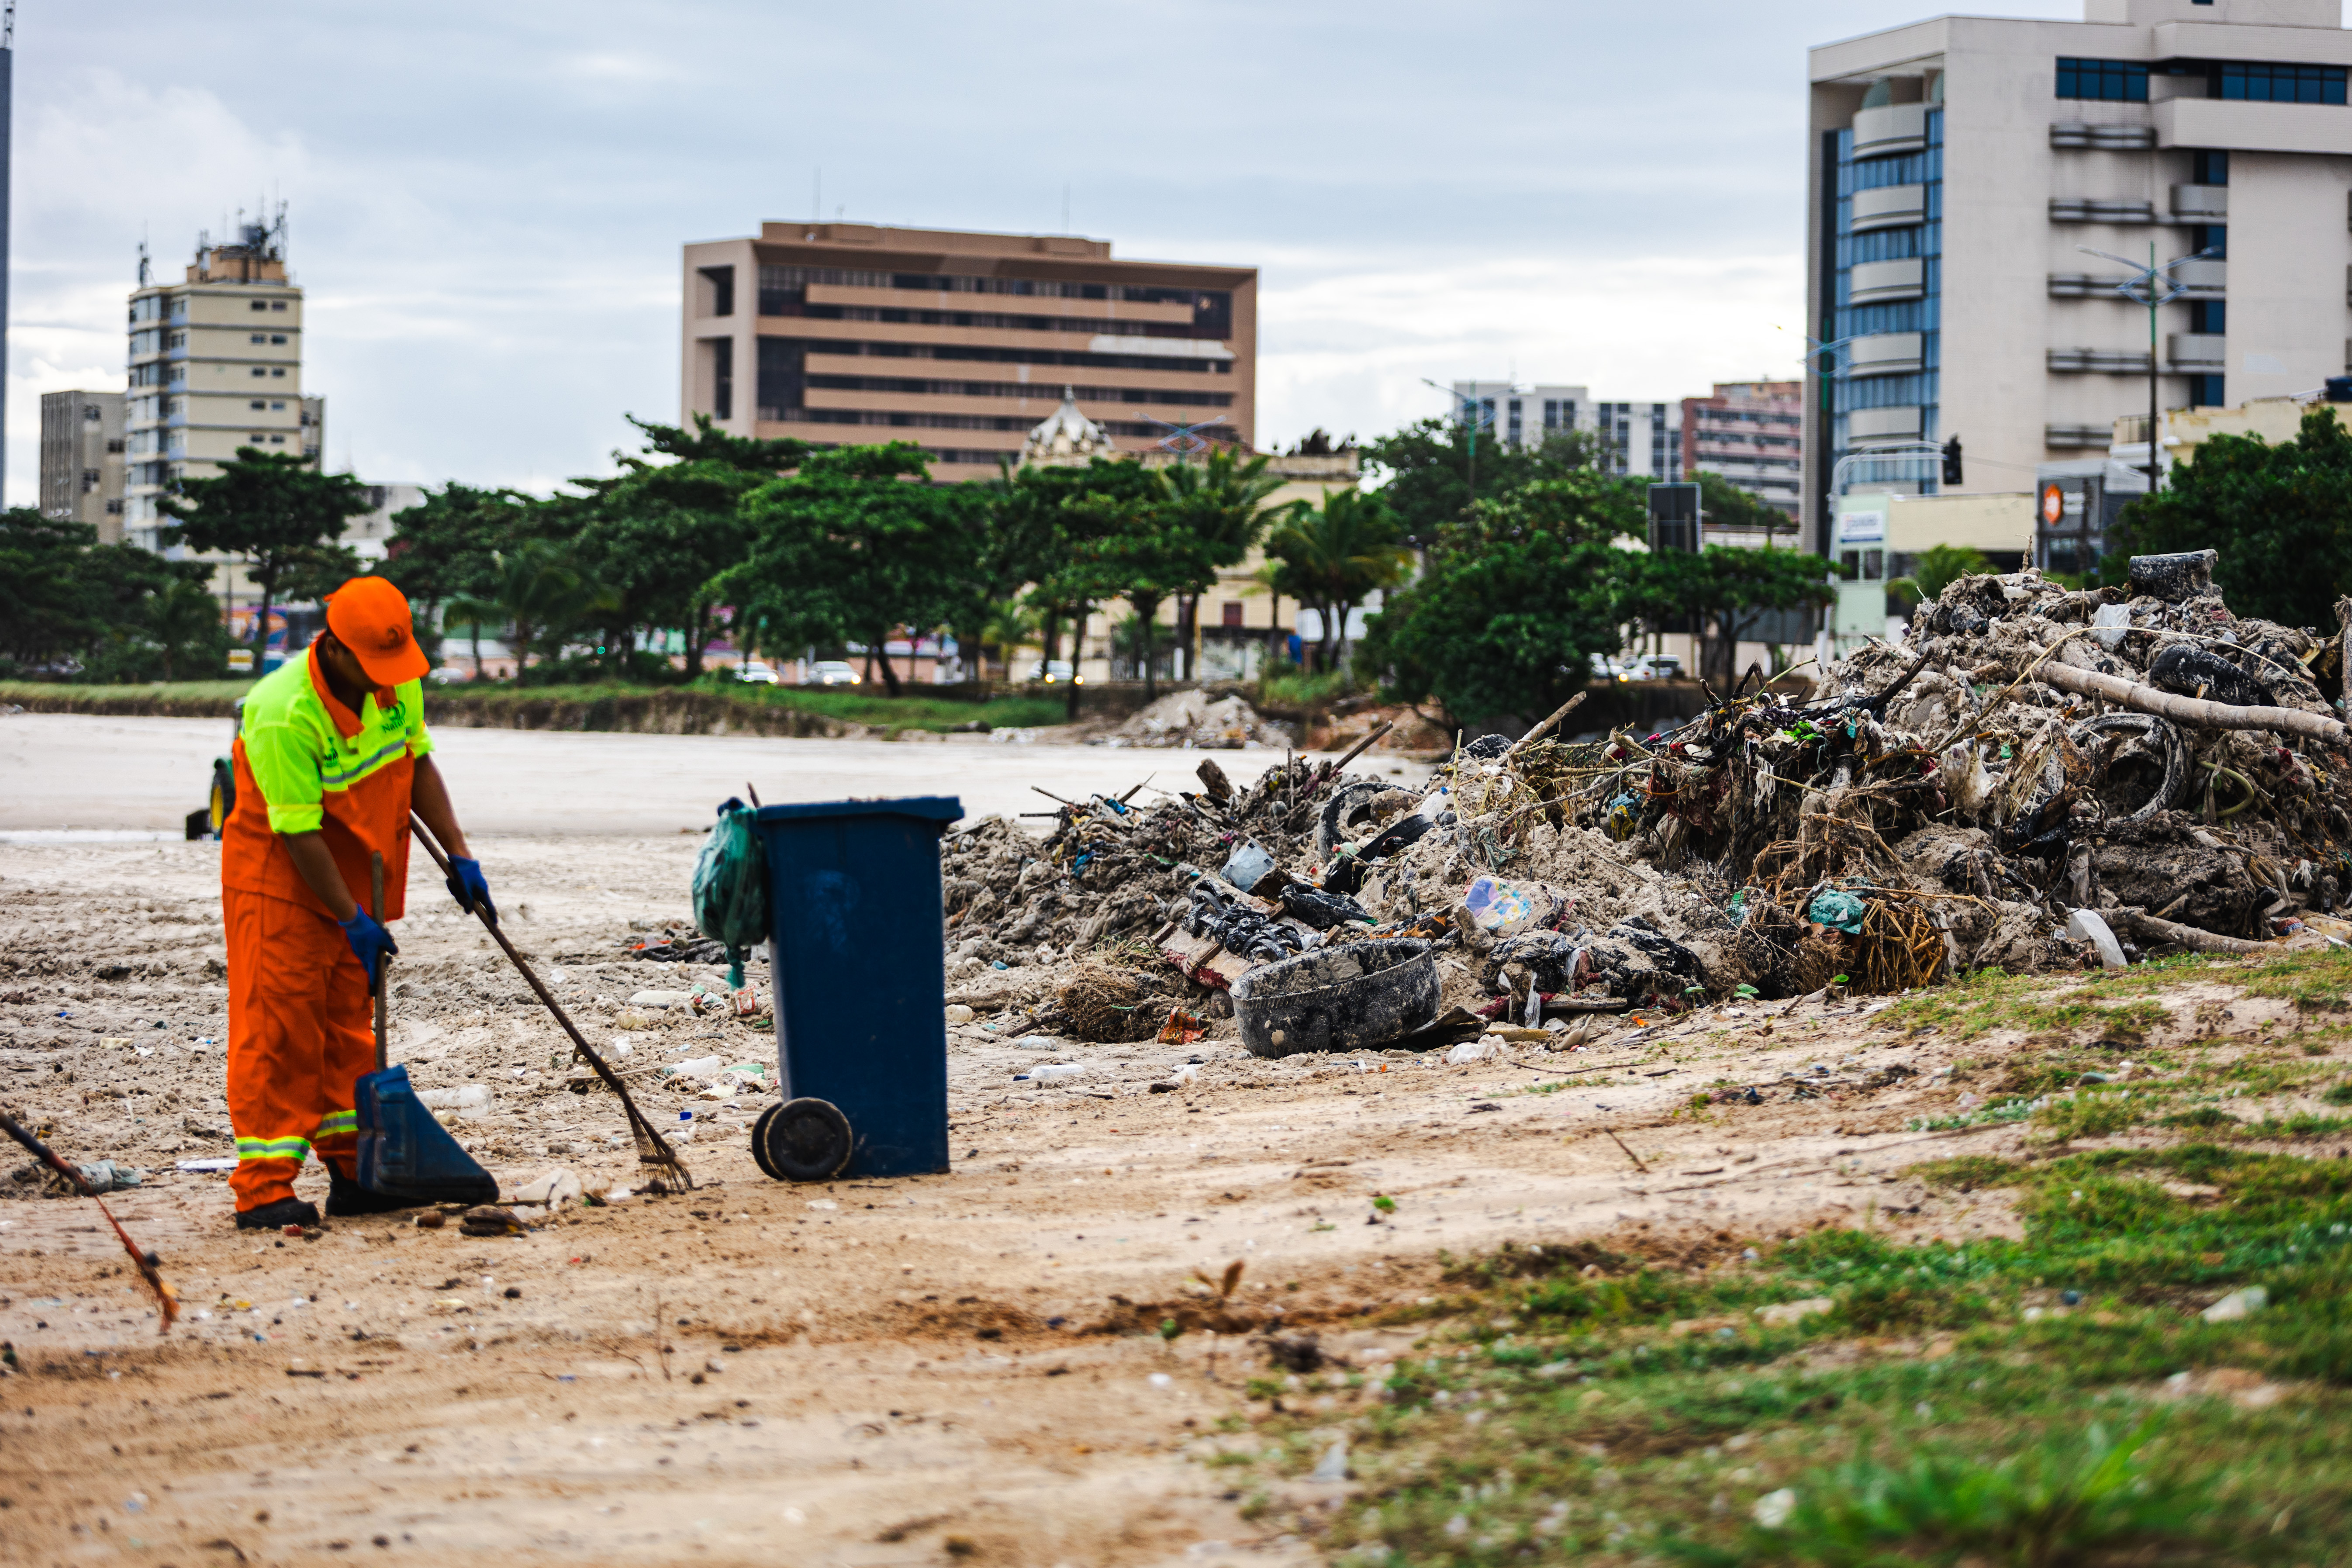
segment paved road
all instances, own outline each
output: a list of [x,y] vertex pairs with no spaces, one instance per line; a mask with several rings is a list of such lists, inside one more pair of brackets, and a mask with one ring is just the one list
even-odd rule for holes
[[[929,794],[957,795],[971,816],[1052,808],[1029,787],[1034,784],[1068,797],[1125,790],[1150,775],[1171,788],[1187,785],[1202,753],[1079,746],[994,744],[981,737],[958,737],[941,743],[738,737],[686,737],[447,728],[435,732],[440,759],[470,832],[633,834],[702,826],[718,803],[751,784],[765,803]],[[178,833],[185,814],[204,803],[213,759],[226,751],[227,721],[20,714],[0,717],[0,832],[15,836]],[[1277,751],[1211,753],[1237,783],[1249,783],[1282,759]],[[1382,763],[1417,778],[1426,771],[1410,763]]]

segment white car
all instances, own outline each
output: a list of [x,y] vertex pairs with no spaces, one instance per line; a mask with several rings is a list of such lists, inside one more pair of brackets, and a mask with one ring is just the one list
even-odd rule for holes
[[778,685],[780,678],[774,668],[764,661],[748,660],[737,666],[734,678],[740,682],[768,685]]
[[1638,657],[1628,664],[1627,672],[1630,679],[1640,680],[1661,680],[1684,679],[1685,672],[1679,658],[1672,655],[1652,654]]
[[1618,660],[1604,655],[1595,654],[1590,657],[1590,673],[1591,680],[1599,682],[1622,682],[1631,679],[1626,667]]
[[1066,683],[1083,685],[1083,678],[1075,674],[1069,660],[1040,660],[1034,668],[1030,679],[1048,684]]
[[848,662],[837,660],[822,660],[814,665],[810,683],[820,687],[854,686],[862,684],[862,676]]

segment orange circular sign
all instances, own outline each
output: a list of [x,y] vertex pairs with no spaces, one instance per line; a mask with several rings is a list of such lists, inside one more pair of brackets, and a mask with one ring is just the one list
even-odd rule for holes
[[2062,521],[2064,514],[2064,493],[2062,487],[2055,483],[2044,484],[2042,491],[2040,511],[2044,522],[2054,527]]

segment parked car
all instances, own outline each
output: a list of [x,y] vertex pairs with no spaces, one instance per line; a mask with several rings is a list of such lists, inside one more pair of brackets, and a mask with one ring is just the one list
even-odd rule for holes
[[740,682],[769,685],[780,684],[779,675],[772,666],[761,660],[746,660],[735,668],[735,679]]
[[1595,681],[1611,682],[1622,682],[1631,679],[1624,665],[1617,659],[1604,655],[1593,654],[1590,659],[1591,679]]
[[436,685],[465,684],[472,679],[471,673],[461,667],[443,664],[429,670],[426,679]]
[[1066,660],[1041,660],[1034,667],[1030,679],[1048,684],[1064,683],[1083,685],[1083,677],[1075,674],[1071,663]]
[[838,660],[822,660],[814,664],[810,684],[821,687],[855,686],[862,684],[862,677],[849,663]]
[[1639,656],[1629,663],[1628,673],[1630,679],[1654,680],[1678,679],[1685,678],[1684,668],[1677,656],[1661,654]]

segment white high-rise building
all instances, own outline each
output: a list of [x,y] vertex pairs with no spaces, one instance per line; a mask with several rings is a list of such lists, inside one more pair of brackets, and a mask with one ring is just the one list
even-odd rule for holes
[[[1805,521],[1815,544],[1839,459],[1859,452],[1960,437],[1963,482],[1948,486],[1932,456],[1847,465],[1858,487],[1900,494],[2027,491],[2042,464],[2103,454],[2119,416],[2147,413],[2152,373],[2162,408],[2207,405],[2316,390],[2352,360],[2347,288],[2352,281],[2352,107],[2346,100],[2352,46],[2338,0],[2086,0],[2080,23],[1948,16],[1811,50],[1809,332],[1825,350],[1808,372]],[[2180,293],[2159,310],[2152,360],[2148,311],[2111,291],[2131,269],[2092,250],[2147,264],[2196,256],[2169,272]]]
[[1595,400],[1584,386],[1531,385],[1465,380],[1453,383],[1456,420],[1467,419],[1475,409],[1480,433],[1507,447],[1538,446],[1554,435],[1579,429],[1600,435],[1607,468],[1614,474],[1648,477],[1661,482],[1682,479],[1681,403]]

